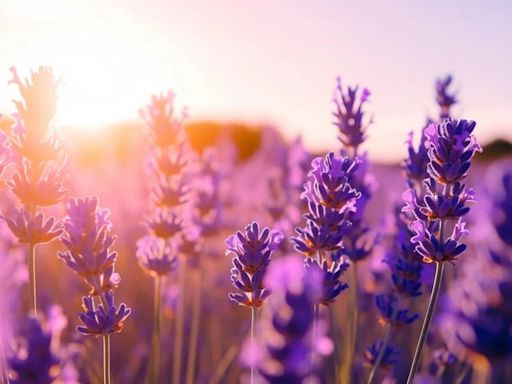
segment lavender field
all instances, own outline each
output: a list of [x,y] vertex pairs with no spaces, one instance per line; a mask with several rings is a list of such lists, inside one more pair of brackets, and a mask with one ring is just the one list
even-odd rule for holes
[[365,145],[373,129],[369,89],[345,84],[345,79],[334,81],[332,146],[321,153],[312,153],[301,139],[285,140],[276,128],[194,122],[171,91],[151,96],[140,111],[140,123],[117,127],[103,146],[86,135],[68,138],[54,120],[59,82],[50,67],[40,67],[27,74],[11,68],[10,88],[17,91],[11,113],[3,115],[1,140],[0,363],[0,383],[505,383],[511,381],[512,311],[508,302],[512,287],[512,161],[508,155],[482,150],[478,123],[451,113],[463,95],[454,92],[451,76],[439,78],[434,85],[438,112],[404,139],[403,162],[391,166],[370,161]]
[[512,384],[512,206],[511,29],[512,1],[337,1],[18,0],[0,2],[0,317],[0,384]]

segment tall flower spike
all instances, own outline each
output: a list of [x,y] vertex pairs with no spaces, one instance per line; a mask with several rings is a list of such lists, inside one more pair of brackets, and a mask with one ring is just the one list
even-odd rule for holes
[[358,146],[364,142],[366,138],[366,131],[368,127],[372,122],[371,118],[368,122],[365,118],[365,113],[363,109],[364,105],[368,100],[370,94],[369,90],[365,88],[358,94],[358,87],[349,87],[345,93],[340,78],[337,78],[337,85],[334,97],[334,101],[336,109],[334,113],[335,120],[334,124],[338,127],[339,133],[338,139],[347,147],[353,148],[356,154]]
[[358,162],[350,160],[343,156],[338,156],[331,152],[325,158],[317,157],[311,162],[312,168],[309,174],[309,179],[306,183],[301,197],[308,201],[309,212],[305,214],[306,224],[304,229],[299,228],[295,229],[299,236],[291,239],[296,249],[307,256],[313,256],[316,252],[327,251],[332,252],[340,249],[342,240],[350,225],[347,215],[354,210],[355,201],[360,197],[360,193],[351,187],[349,178],[357,168]]
[[456,93],[450,93],[448,89],[452,83],[452,77],[453,76],[449,75],[444,78],[437,79],[435,86],[436,94],[436,100],[440,108],[440,119],[442,120],[450,116],[450,109],[453,105],[457,103]]
[[61,239],[67,250],[58,254],[63,261],[90,286],[93,295],[110,290],[117,284],[118,275],[113,273],[113,267],[117,254],[110,249],[117,238],[111,234],[111,223],[108,219],[109,211],[98,207],[98,200],[94,196],[83,199],[71,199],[68,205],[68,216],[64,221],[65,232]]
[[271,259],[272,254],[278,249],[278,245],[282,241],[283,237],[282,233],[265,228],[260,230],[258,223],[254,222],[246,226],[244,233],[239,232],[229,237],[226,241],[227,249],[226,254],[233,256],[233,267],[231,271],[231,277],[234,287],[241,291],[241,293],[230,293],[229,298],[240,305],[252,307],[260,307],[263,303],[270,293],[263,285],[263,278]]

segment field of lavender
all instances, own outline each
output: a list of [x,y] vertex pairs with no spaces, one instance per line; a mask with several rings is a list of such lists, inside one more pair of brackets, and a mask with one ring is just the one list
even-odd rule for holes
[[479,384],[512,382],[512,306],[506,302],[512,291],[512,159],[485,159],[477,139],[479,127],[465,116],[452,116],[452,106],[458,102],[450,76],[436,80],[435,91],[439,112],[405,140],[402,165],[372,164],[364,147],[374,125],[368,109],[369,90],[336,82],[333,104],[333,147],[320,154],[309,153],[300,139],[287,143],[273,127],[255,131],[242,126],[223,130],[214,124],[189,124],[186,112],[177,107],[172,92],[154,95],[140,113],[144,123],[124,130],[106,145],[68,140],[54,121],[58,82],[50,67],[40,67],[25,78],[12,68],[11,86],[20,91],[11,116],[1,116],[0,337],[0,383],[143,383],[202,384],[231,383],[354,383]]

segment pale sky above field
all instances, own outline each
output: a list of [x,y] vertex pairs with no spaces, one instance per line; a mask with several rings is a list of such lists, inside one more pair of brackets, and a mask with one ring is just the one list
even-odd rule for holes
[[420,129],[427,113],[437,114],[433,98],[433,82],[436,77],[452,72],[461,102],[454,112],[457,116],[477,120],[477,135],[483,143],[497,136],[512,138],[512,1],[320,1],[165,0],[11,1],[3,0],[0,5],[0,111],[11,111],[10,99],[17,96],[15,87],[7,85],[10,65],[15,65],[23,77],[40,64],[51,65],[63,81],[60,91],[59,123],[89,129],[118,121],[136,120],[138,108],[147,103],[151,94],[171,88],[177,95],[177,104],[188,106],[191,118],[274,123],[289,137],[301,134],[307,147],[314,149],[336,149],[336,132],[332,124],[332,94],[338,74],[346,83],[366,85],[373,92],[367,109],[373,113],[375,123],[370,129],[366,148],[374,159],[389,160],[402,158],[405,154],[404,140],[408,131]]

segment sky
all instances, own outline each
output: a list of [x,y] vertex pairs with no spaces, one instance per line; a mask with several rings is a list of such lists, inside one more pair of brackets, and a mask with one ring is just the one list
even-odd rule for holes
[[17,97],[15,86],[7,86],[10,66],[15,65],[22,77],[41,64],[52,66],[60,78],[58,123],[78,129],[102,129],[106,124],[138,120],[138,110],[148,102],[151,94],[173,90],[178,107],[186,106],[192,120],[242,121],[276,125],[288,139],[301,135],[306,146],[313,150],[337,149],[335,128],[332,124],[332,98],[337,75],[347,84],[367,86],[372,94],[366,110],[375,117],[365,147],[372,159],[393,161],[404,157],[407,132],[420,129],[427,115],[436,116],[433,88],[435,78],[451,73],[461,102],[454,110],[455,116],[478,121],[476,134],[482,144],[498,137],[512,138],[512,1],[337,1],[197,0],[193,1],[165,0],[124,1],[96,0],[81,1],[51,0],[44,1],[2,0],[0,8],[0,111],[12,111],[10,100]]

